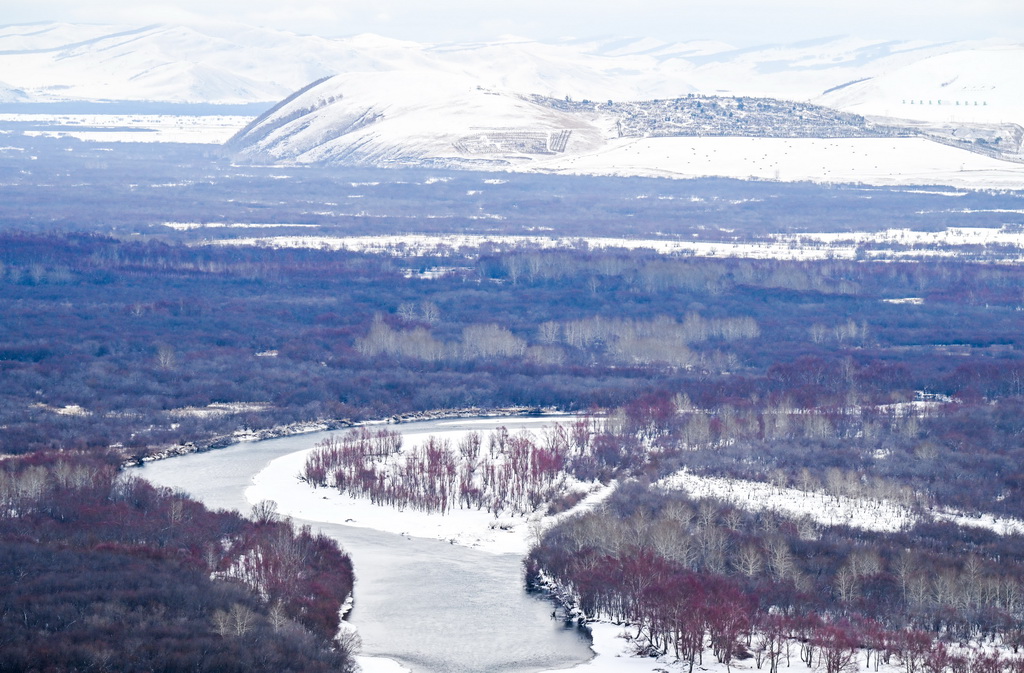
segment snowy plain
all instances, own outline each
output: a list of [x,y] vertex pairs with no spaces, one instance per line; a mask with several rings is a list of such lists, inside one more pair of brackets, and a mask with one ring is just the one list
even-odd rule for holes
[[251,121],[251,117],[240,115],[168,115],[146,114],[76,114],[0,113],[0,126],[10,124],[29,125],[24,134],[54,137],[70,137],[85,141],[102,142],[124,142],[128,143],[153,142],[201,144],[223,144]]
[[[887,41],[841,36],[795,44],[768,44],[742,49],[726,43],[698,39],[676,42],[640,37],[612,36],[541,41],[515,36],[484,42],[437,44],[411,42],[369,34],[333,39],[221,22],[201,24],[101,25],[60,23],[0,26],[0,101],[125,100],[231,103],[276,101],[320,78],[338,73],[443,72],[467,76],[480,86],[582,100],[636,100],[677,97],[691,93],[760,96],[812,101],[853,111],[910,118],[1021,122],[1024,111],[1019,78],[1024,49],[1008,40],[930,43],[917,40]],[[937,100],[971,102],[971,106],[938,105]]]
[[861,138],[839,139],[727,137],[664,137],[635,139],[612,139],[600,151],[537,161],[536,169],[563,173],[624,176],[684,178],[715,176],[745,179],[888,185],[944,185],[973,189],[1024,189],[1024,165],[1000,160],[954,148],[921,138]]

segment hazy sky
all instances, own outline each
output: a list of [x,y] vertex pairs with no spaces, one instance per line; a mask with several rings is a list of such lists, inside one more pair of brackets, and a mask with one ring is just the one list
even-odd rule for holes
[[127,0],[84,1],[80,0],[0,0],[0,24],[58,20],[97,23],[195,22],[199,20],[229,20],[311,34],[341,36],[366,32],[426,42],[486,40],[508,34],[534,38],[585,37],[604,35],[646,36],[675,41],[714,39],[742,46],[772,42],[788,42],[846,34],[876,39],[920,39],[934,41],[996,37],[1024,40],[1024,3],[1020,0],[618,0],[419,0],[172,0],[150,3]]

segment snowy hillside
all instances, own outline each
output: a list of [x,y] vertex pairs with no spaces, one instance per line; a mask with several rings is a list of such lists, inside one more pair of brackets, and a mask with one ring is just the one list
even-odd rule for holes
[[831,91],[816,99],[821,104],[863,114],[937,122],[1024,123],[1024,48],[1006,46],[960,51],[933,56],[872,78]]
[[610,130],[599,127],[599,119],[556,110],[510,93],[484,89],[465,76],[400,71],[387,73],[343,75],[327,80],[280,105],[233,139],[228,147],[247,159],[309,163],[343,163],[378,165],[447,163],[462,166],[483,166],[496,162],[530,161],[531,157],[599,149]]

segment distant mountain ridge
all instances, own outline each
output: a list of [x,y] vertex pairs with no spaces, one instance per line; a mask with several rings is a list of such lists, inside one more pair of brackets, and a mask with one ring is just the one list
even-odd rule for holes
[[557,98],[627,101],[677,98],[688,94],[754,96],[813,102],[856,113],[921,120],[1002,123],[1024,121],[1024,91],[1018,74],[1024,70],[1024,46],[982,42],[934,43],[869,41],[842,36],[787,45],[766,45],[744,48],[711,41],[669,42],[654,39],[613,37],[543,42],[520,38],[478,43],[423,44],[368,35],[331,39],[231,24],[112,26],[55,23],[0,26],[0,95],[0,101],[147,101],[228,104],[277,102],[314,81],[337,74],[403,72],[467,77],[484,88]]
[[1018,185],[1024,172],[1024,85],[1024,46],[997,42],[879,42],[846,37],[744,48],[708,41],[674,43],[648,39],[606,38],[544,42],[520,38],[461,44],[423,44],[369,35],[330,39],[222,23],[203,26],[157,25],[141,27],[46,24],[0,27],[0,102],[7,111],[20,104],[65,101],[61,106],[88,106],[104,101],[186,105],[265,105],[267,109],[224,148],[238,160],[273,163],[443,167],[671,177],[721,175],[740,177],[980,185]]

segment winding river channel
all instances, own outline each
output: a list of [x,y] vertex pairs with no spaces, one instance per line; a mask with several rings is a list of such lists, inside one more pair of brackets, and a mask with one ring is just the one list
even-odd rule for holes
[[[523,591],[521,558],[514,554],[494,554],[444,542],[312,520],[295,519],[296,525],[308,524],[337,540],[352,557],[356,571],[355,604],[348,620],[359,629],[363,656],[388,658],[417,673],[472,673],[527,672],[570,667],[593,656],[584,633],[553,618],[551,602]],[[247,514],[251,506],[244,494],[255,476],[276,458],[309,448],[332,432],[321,432],[236,444],[220,450],[166,459],[132,470],[153,483],[186,491],[212,508],[234,509]],[[390,426],[411,437],[470,430],[486,433],[502,425],[513,432],[525,429],[535,432],[556,421],[542,417],[504,417],[500,418],[420,421]]]

